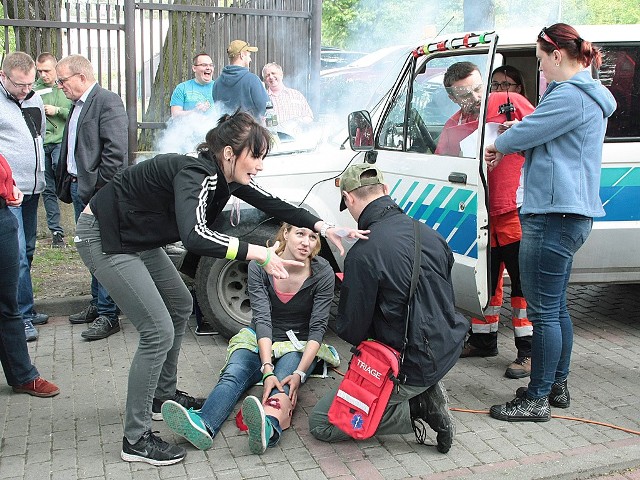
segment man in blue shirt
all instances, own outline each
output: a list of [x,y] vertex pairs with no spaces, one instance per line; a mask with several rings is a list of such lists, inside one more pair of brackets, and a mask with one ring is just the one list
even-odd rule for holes
[[170,102],[171,114],[173,118],[180,116],[187,115],[195,112],[206,113],[212,108],[213,104],[212,88],[214,83],[213,79],[214,65],[210,56],[203,52],[196,55],[193,59],[192,69],[194,73],[194,78],[181,83],[177,85],[172,94]]

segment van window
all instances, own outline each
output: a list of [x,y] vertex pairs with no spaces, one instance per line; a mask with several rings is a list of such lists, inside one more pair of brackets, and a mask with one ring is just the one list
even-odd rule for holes
[[[454,63],[467,60],[478,66],[483,83],[477,87],[484,92],[486,88],[486,54],[472,55],[430,58],[429,62],[418,63],[414,74],[406,77],[398,90],[384,119],[378,140],[378,147],[385,149],[392,149],[427,154],[434,154],[445,123],[461,108],[452,101],[443,84],[444,74],[448,67]],[[454,153],[442,152],[451,155],[461,155],[460,148],[456,148]],[[477,127],[477,120],[474,127],[464,137],[473,132]],[[406,100],[410,91],[410,100]]]
[[635,46],[615,47],[608,46],[603,49],[603,63],[598,73],[600,80],[613,94],[617,102],[617,109],[609,120],[606,135],[607,139],[640,137],[640,47]]

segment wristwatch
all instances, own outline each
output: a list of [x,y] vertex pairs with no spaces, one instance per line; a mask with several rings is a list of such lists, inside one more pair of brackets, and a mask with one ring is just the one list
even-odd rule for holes
[[322,237],[326,238],[326,234],[328,229],[331,228],[335,228],[335,224],[324,222],[322,227],[320,233]]
[[274,369],[274,365],[273,364],[269,362],[264,362],[260,368],[260,372],[263,374],[264,374],[264,370],[267,365],[271,367],[272,371]]
[[301,383],[304,383],[306,378],[306,373],[300,370],[296,369],[293,373],[299,375],[301,379]]

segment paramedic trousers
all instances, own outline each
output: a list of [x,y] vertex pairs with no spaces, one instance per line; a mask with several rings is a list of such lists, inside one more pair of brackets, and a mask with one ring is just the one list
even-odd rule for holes
[[[409,403],[410,399],[426,391],[429,387],[401,385],[398,392],[394,389],[377,430],[376,435],[413,433]],[[338,390],[337,387],[320,399],[309,416],[309,428],[311,433],[316,439],[327,442],[345,441],[352,438],[337,427],[330,423],[328,419],[328,412]]]
[[103,254],[98,221],[93,215],[82,213],[79,218],[76,230],[76,245],[81,258],[90,271],[107,290],[139,333],[139,343],[129,372],[124,431],[124,435],[131,444],[136,443],[145,432],[151,430],[151,414],[153,398],[165,399],[173,397],[176,391],[178,358],[187,321],[192,311],[192,297],[166,252],[161,248],[130,254]]

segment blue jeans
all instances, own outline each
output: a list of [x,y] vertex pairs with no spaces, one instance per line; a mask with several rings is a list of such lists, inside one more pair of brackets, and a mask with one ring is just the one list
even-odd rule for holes
[[20,269],[18,285],[18,307],[21,315],[28,316],[34,313],[34,303],[32,283],[30,272],[31,265],[35,249],[37,230],[37,214],[39,198],[39,194],[32,195],[24,195],[24,199],[21,205],[17,207],[9,207],[9,209],[14,215],[18,221],[18,240]]
[[19,262],[18,220],[11,213],[8,208],[0,208],[0,271],[0,359],[8,384],[12,386],[18,386],[34,380],[40,375],[31,362],[27,347],[24,325],[18,307],[17,296],[20,260]]
[[55,192],[56,188],[55,174],[60,154],[60,144],[49,144],[44,146],[45,156],[45,171],[44,173],[46,184],[45,188],[42,194],[43,203],[45,208],[48,227],[52,234],[56,232],[64,233],[60,223],[60,211],[57,197]]
[[530,215],[520,215],[522,230],[519,260],[522,289],[528,304],[527,309],[529,318],[533,325],[532,352],[531,363],[532,367],[527,396],[534,399],[545,397],[549,395],[553,382],[563,382],[568,377],[573,341],[573,328],[566,304],[566,291],[572,266],[573,256],[583,244],[590,233],[593,222],[591,218],[572,214],[552,214]]
[[[217,384],[209,395],[199,414],[205,424],[214,436],[218,433],[223,424],[232,412],[240,397],[251,387],[262,380],[261,365],[259,354],[250,350],[241,348],[233,352],[227,364],[221,374]],[[303,352],[291,352],[274,361],[274,373],[278,379],[282,380],[293,373],[297,369]],[[316,364],[315,358],[306,374],[311,374]],[[288,395],[289,386],[285,384],[283,388]],[[270,395],[281,393],[275,388]],[[278,434],[282,433],[277,426]],[[278,440],[281,435],[277,435]]]
[[[91,293],[92,299],[90,303],[97,307],[98,315],[104,316],[113,321],[118,321],[118,308],[116,304],[109,295],[107,291],[98,281],[92,273],[91,278]],[[77,192],[78,186],[77,182],[73,182],[70,189],[74,210],[76,223],[78,223],[80,215],[86,206],[80,198]]]
[[109,290],[139,334],[138,346],[129,371],[124,428],[124,435],[131,444],[137,442],[144,433],[151,429],[151,414],[153,398],[170,398],[176,393],[178,358],[185,329],[192,310],[192,297],[172,262],[162,248],[129,254],[103,254],[98,220],[93,215],[81,214],[76,229],[78,251],[85,265]]

